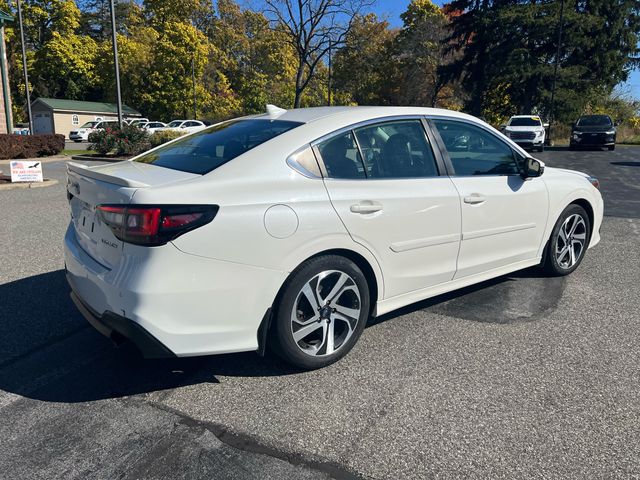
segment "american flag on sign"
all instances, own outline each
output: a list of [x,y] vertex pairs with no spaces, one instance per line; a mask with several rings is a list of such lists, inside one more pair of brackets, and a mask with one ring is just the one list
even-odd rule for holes
[[14,161],[12,162],[11,163],[11,168],[14,169],[24,169],[25,167],[23,163],[22,162],[18,162]]

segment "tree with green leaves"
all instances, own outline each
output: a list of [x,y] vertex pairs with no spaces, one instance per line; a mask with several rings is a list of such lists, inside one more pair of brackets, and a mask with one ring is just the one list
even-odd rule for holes
[[630,70],[636,66],[640,26],[640,5],[635,0],[588,0],[564,3],[563,33],[559,54],[557,45],[561,0],[526,1],[512,0],[453,0],[448,7],[461,13],[453,19],[450,40],[461,55],[444,72],[451,78],[460,78],[469,95],[466,107],[473,114],[486,116],[488,107],[496,104],[491,96],[500,90],[511,103],[503,105],[502,112],[495,112],[506,116],[515,113],[537,113],[548,114],[556,59],[559,65],[556,87],[556,118],[567,120],[579,114],[591,97],[603,88],[608,91],[627,78]]
[[334,73],[334,88],[336,92],[346,92],[353,101],[360,105],[381,105],[390,104],[390,93],[394,88],[390,81],[391,74],[394,70],[392,54],[397,31],[390,29],[388,21],[380,20],[375,14],[371,13],[364,16],[356,17],[342,47],[335,54],[333,59]]

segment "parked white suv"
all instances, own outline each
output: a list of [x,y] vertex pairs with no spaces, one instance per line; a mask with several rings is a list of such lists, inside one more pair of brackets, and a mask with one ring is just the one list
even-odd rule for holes
[[517,115],[510,118],[507,124],[503,126],[503,133],[523,148],[535,150],[536,149],[541,152],[544,150],[544,146],[546,133],[545,128],[547,125],[542,122],[540,116],[530,115]]
[[539,264],[552,275],[568,275],[578,267],[588,249],[599,243],[604,204],[595,179],[583,173],[547,167],[484,122],[459,112],[415,107],[326,107],[283,111],[272,108],[268,114],[230,120],[180,138],[124,162],[89,167],[69,162],[67,190],[72,217],[65,238],[65,263],[76,306],[99,331],[117,341],[128,337],[148,356],[187,356],[271,349],[300,368],[318,368],[334,362],[351,350],[369,320],[420,300]]

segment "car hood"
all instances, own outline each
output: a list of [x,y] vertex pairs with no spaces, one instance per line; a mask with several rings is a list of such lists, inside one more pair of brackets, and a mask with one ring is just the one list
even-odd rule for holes
[[586,173],[574,170],[567,169],[554,167],[545,166],[544,175],[551,176],[563,176],[567,174],[576,175],[587,179],[591,176]]
[[601,132],[603,133],[608,131],[615,130],[614,126],[608,125],[610,126],[575,126],[573,129],[574,132],[578,132],[597,133]]
[[516,132],[533,132],[542,131],[545,129],[541,126],[508,126],[504,129],[507,131]]

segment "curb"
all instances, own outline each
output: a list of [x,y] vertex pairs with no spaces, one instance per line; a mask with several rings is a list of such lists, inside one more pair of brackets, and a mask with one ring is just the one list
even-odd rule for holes
[[58,180],[54,179],[46,179],[42,182],[26,182],[14,183],[0,184],[0,190],[25,189],[38,188],[42,188],[52,186],[58,184]]

